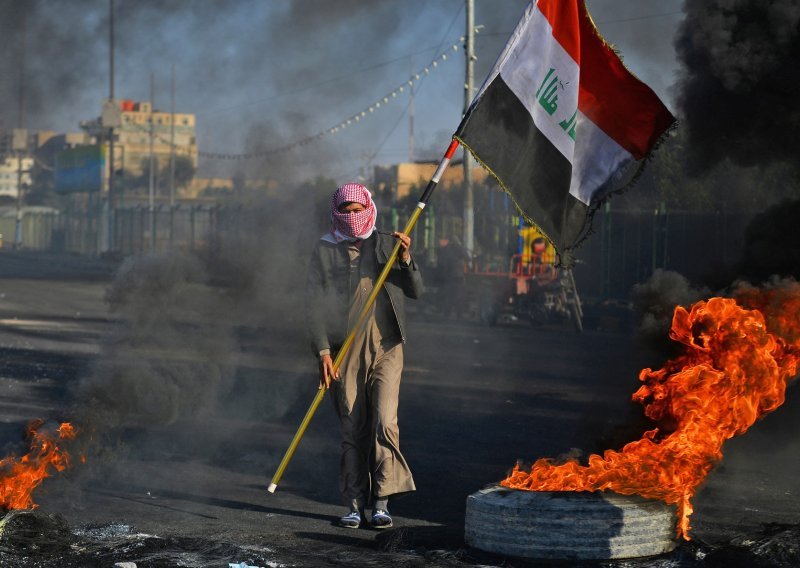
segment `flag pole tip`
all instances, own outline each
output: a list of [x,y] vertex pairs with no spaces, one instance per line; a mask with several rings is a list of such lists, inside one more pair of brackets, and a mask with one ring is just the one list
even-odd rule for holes
[[270,483],[268,490],[269,493],[274,493],[277,487],[278,486],[274,483]]

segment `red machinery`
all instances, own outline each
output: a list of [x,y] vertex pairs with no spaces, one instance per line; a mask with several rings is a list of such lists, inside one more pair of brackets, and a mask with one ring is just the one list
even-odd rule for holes
[[481,319],[492,325],[508,323],[527,323],[534,325],[572,321],[578,331],[582,331],[582,312],[571,271],[557,269],[547,255],[544,241],[532,243],[530,254],[514,254],[509,260],[505,270],[490,262],[481,267],[480,262],[475,262],[471,271],[467,273],[467,287],[470,300],[476,304]]

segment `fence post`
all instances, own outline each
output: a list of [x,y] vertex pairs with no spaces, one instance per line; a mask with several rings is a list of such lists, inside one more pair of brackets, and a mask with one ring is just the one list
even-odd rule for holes
[[602,276],[601,295],[605,298],[611,298],[611,269],[612,263],[611,252],[611,229],[612,223],[611,206],[609,202],[606,202],[603,207],[601,242],[601,272]]
[[193,251],[195,250],[195,211],[196,205],[190,205],[190,250]]
[[174,246],[174,215],[176,204],[170,204],[169,207],[169,249],[171,250]]
[[143,206],[136,206],[139,210],[140,237],[140,254],[143,254],[144,250],[145,242],[145,210]]
[[[658,268],[666,268],[667,250],[667,236],[668,226],[666,208],[665,202],[661,202],[654,211],[653,226],[653,241],[652,264],[652,273]],[[659,248],[659,241],[661,241],[661,248]],[[659,256],[661,263],[659,267]]]
[[134,254],[135,249],[134,240],[134,208],[130,208],[126,210],[126,227],[128,235],[128,254]]

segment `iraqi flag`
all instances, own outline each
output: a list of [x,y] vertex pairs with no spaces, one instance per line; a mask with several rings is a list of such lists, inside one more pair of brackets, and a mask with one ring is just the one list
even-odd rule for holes
[[533,0],[464,117],[454,137],[469,150],[511,196],[520,211],[551,240],[560,254],[562,263],[570,265],[571,252],[588,234],[592,214],[605,198],[629,184],[653,147],[674,122],[674,118],[651,89],[629,72],[595,27],[582,0]]

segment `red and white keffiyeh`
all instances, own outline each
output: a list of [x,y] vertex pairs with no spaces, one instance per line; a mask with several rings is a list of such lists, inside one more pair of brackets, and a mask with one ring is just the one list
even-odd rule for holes
[[[377,214],[377,210],[369,191],[364,185],[356,183],[347,183],[338,188],[331,197],[331,231],[326,237],[331,238],[337,243],[346,240],[356,240],[368,238],[374,231]],[[359,203],[365,207],[364,211],[345,213],[339,212],[338,208],[344,203]]]

